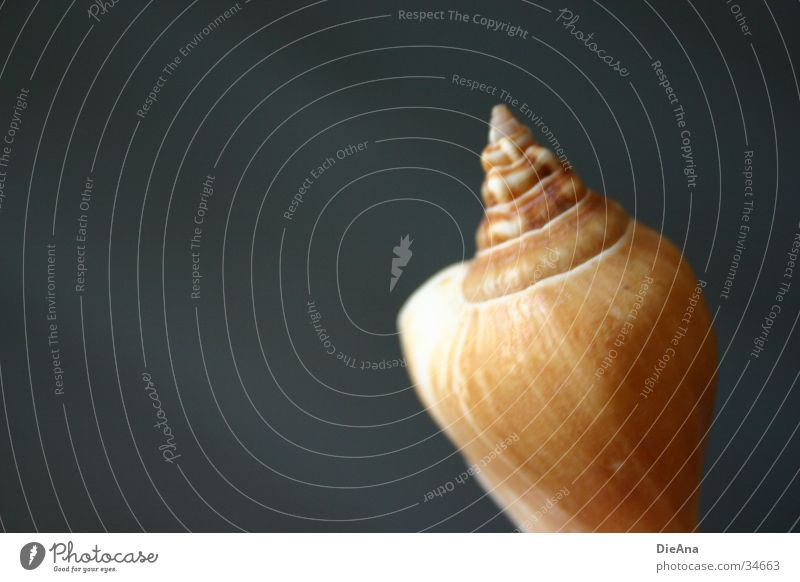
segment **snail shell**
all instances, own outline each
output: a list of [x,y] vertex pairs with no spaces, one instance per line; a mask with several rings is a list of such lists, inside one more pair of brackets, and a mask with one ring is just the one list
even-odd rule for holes
[[451,266],[436,274],[411,296],[398,315],[402,346],[418,395],[433,417],[472,466],[480,482],[522,531],[692,531],[696,526],[704,438],[710,425],[716,371],[716,341],[699,283],[675,246],[650,228],[632,219],[618,203],[591,191],[547,149],[535,143],[530,130],[519,123],[504,105],[493,108],[488,143],[480,158],[486,174],[481,193],[487,209],[477,232],[477,254],[471,261]]

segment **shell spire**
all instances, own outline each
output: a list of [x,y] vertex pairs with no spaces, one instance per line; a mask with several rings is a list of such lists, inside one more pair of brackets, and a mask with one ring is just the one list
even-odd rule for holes
[[618,204],[588,190],[579,177],[566,168],[550,150],[536,143],[529,128],[519,122],[504,104],[493,107],[490,124],[489,141],[481,156],[485,177],[481,190],[486,210],[476,235],[478,253],[465,282],[465,295],[475,301],[491,299],[507,293],[518,291],[547,277],[564,272],[586,261],[620,239],[624,234],[629,222],[628,216]]

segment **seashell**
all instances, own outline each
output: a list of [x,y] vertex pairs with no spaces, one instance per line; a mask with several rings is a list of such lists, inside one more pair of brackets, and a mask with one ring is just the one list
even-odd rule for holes
[[617,202],[593,192],[548,150],[535,142],[530,129],[519,123],[504,105],[492,110],[488,144],[480,157],[486,174],[481,193],[487,209],[476,235],[477,253],[472,260],[445,268],[421,286],[405,303],[398,318],[402,347],[420,399],[469,464],[484,487],[522,531],[690,531],[696,528],[704,442],[711,420],[716,379],[716,341],[701,287],[677,247],[652,229],[634,220]]

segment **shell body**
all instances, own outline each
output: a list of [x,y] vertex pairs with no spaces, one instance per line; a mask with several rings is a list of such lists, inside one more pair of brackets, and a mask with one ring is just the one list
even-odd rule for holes
[[481,157],[486,174],[482,193],[487,209],[477,234],[478,252],[473,260],[443,269],[413,294],[399,314],[402,347],[419,396],[440,427],[473,466],[480,482],[522,531],[690,531],[695,528],[704,439],[710,424],[716,371],[716,342],[700,284],[675,246],[652,229],[631,218],[618,203],[590,191],[546,149],[534,143],[530,130],[518,123],[504,106],[493,109],[489,142]]

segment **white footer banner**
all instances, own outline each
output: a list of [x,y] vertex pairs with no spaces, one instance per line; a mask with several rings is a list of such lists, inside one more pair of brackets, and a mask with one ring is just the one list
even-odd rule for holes
[[0,580],[185,580],[187,576],[250,580],[400,581],[471,580],[570,580],[579,577],[621,580],[800,580],[800,534],[158,534],[9,534],[0,534]]

